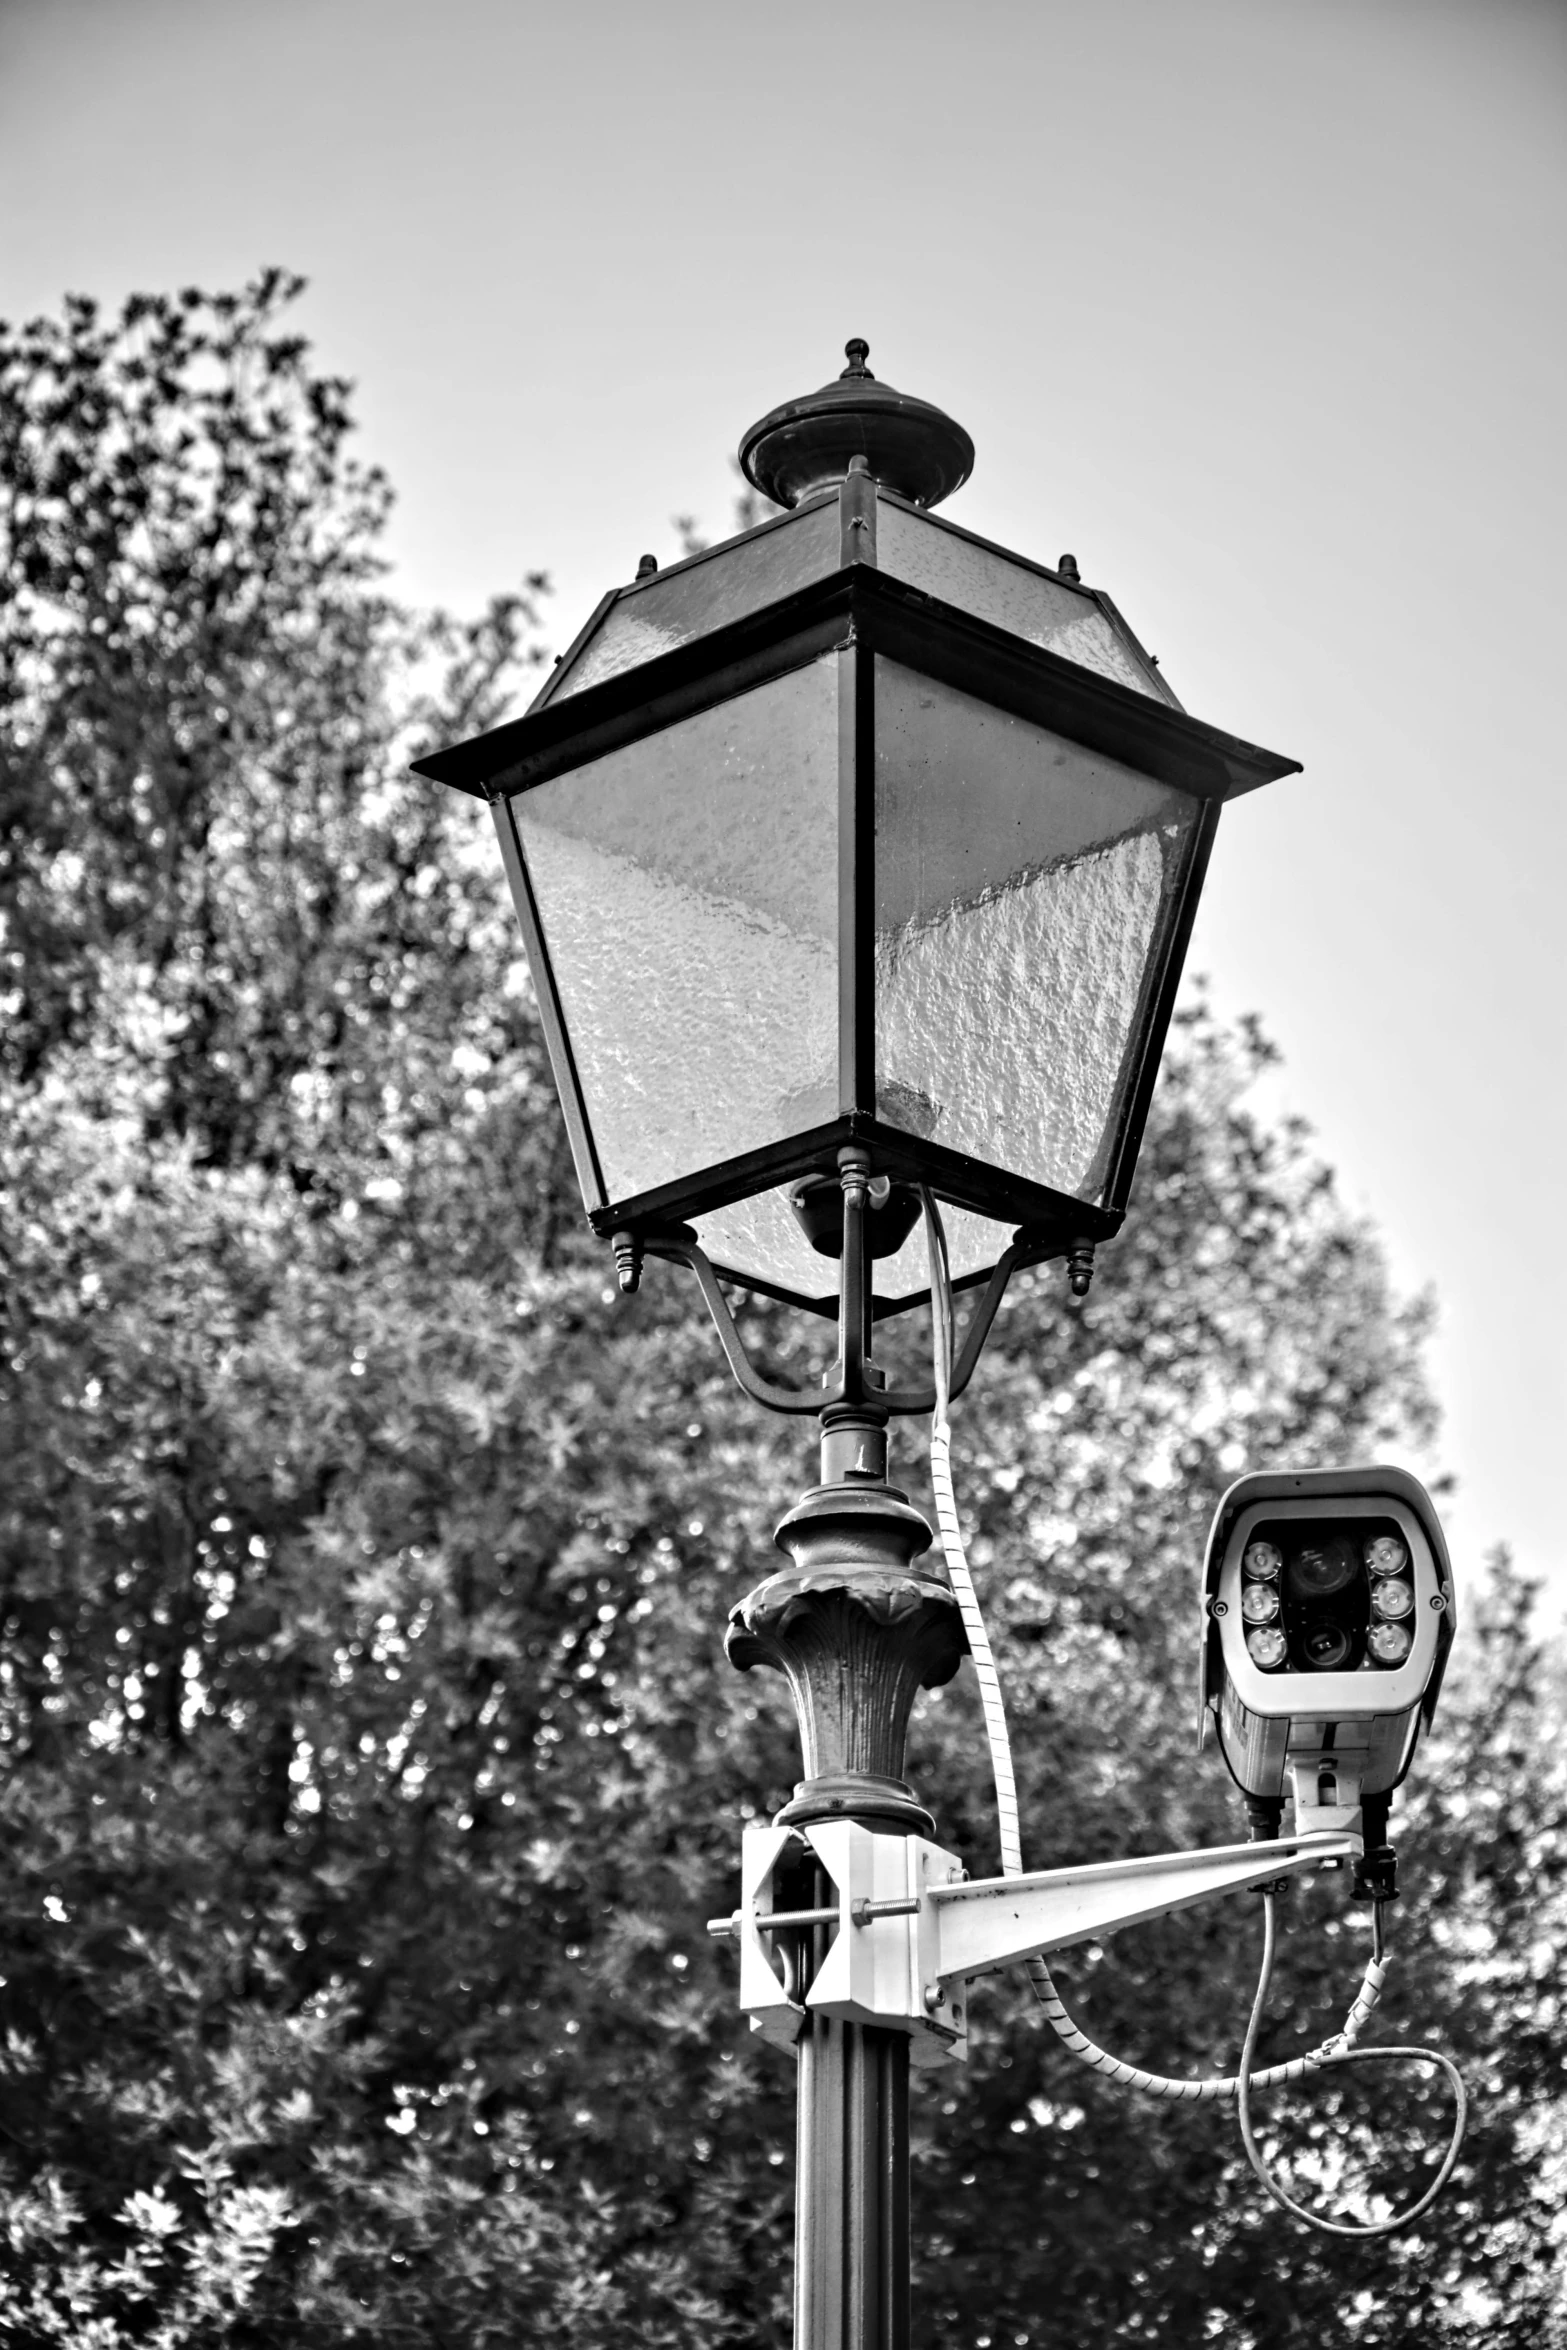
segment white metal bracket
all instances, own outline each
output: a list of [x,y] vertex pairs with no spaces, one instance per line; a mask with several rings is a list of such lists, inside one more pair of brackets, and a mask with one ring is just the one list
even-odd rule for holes
[[1132,1924],[1190,1906],[1217,1895],[1254,1888],[1360,1855],[1359,1835],[1318,1835],[1150,1856],[933,1889],[930,1899],[937,1916],[938,1977],[974,1977],[1049,1951],[1100,1938]]
[[[917,2066],[964,2054],[963,2001],[938,2019],[923,2007],[922,1986],[936,1960],[935,1921],[926,1897],[933,1885],[962,1878],[959,1858],[920,1838],[876,1833],[845,1820],[801,1828],[749,1828],[742,1837],[742,1906],[729,1918],[711,1920],[709,1931],[736,1938],[740,1946],[740,2006],[757,2032],[776,2046],[793,2047],[809,2009],[852,2021],[905,2030],[914,2039],[910,2057]],[[831,1885],[831,1901],[810,1911],[782,1909],[775,1896],[775,1872],[787,1853],[805,1844]],[[828,1941],[825,1955],[813,1969],[810,1949],[819,1935]]]
[[[809,2011],[910,2032],[912,2062],[929,2065],[966,2054],[967,1984],[978,1976],[1228,1893],[1259,1887],[1360,1856],[1363,1840],[1355,1833],[1325,1833],[968,1882],[956,1856],[920,1838],[881,1834],[845,1820],[798,1829],[747,1829],[744,1839],[741,1908],[730,1918],[710,1921],[710,1931],[737,1937],[741,1951],[740,2005],[767,2039],[791,2047]],[[809,1911],[780,1909],[773,1900],[774,1872],[797,1835],[809,1846],[832,1888],[832,1901]],[[814,1966],[801,1955],[807,1935],[827,1937],[826,1952]]]
[[1365,1752],[1336,1751],[1289,1758],[1297,1833],[1305,1834],[1336,1832],[1364,1833],[1361,1789]]
[[[791,1994],[792,1965],[779,1972],[770,1951],[771,1928],[763,1922],[773,1913],[772,1882],[776,1862],[796,1840],[790,1828],[746,1828],[742,1840],[742,1903],[727,1926],[740,1942],[740,2006],[750,2017],[752,2028],[774,2045],[792,2049],[805,2017],[805,2005]],[[710,1931],[720,1922],[710,1921]]]

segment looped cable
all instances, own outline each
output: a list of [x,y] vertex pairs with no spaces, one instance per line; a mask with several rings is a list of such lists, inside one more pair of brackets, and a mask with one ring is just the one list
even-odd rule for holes
[[1405,2230],[1430,2207],[1450,2177],[1461,2149],[1467,2122],[1468,2096],[1461,2074],[1452,2060],[1438,2050],[1412,2045],[1378,2045],[1362,2049],[1351,2047],[1349,2023],[1340,2040],[1315,2053],[1321,2067],[1378,2062],[1430,2063],[1446,2073],[1454,2087],[1455,2113],[1452,2135],[1436,2173],[1416,2203],[1384,2220],[1364,2223],[1332,2220],[1300,2204],[1280,2185],[1257,2145],[1250,2107],[1252,2092],[1270,2081],[1271,2074],[1253,2074],[1251,2065],[1274,1968],[1277,1930],[1275,1895],[1264,1891],[1264,1947],[1259,1979],[1242,2051],[1236,2087],[1237,2112],[1243,2144],[1253,2170],[1270,2196],[1295,2218],[1320,2231],[1353,2238],[1375,2237]]
[[[1398,2046],[1357,2049],[1354,2044],[1378,2003],[1387,1974],[1380,1905],[1376,1905],[1374,1951],[1341,2031],[1300,2057],[1256,2072],[1251,2064],[1273,1971],[1276,1936],[1274,1896],[1266,1893],[1263,1965],[1237,2074],[1193,2080],[1155,2074],[1121,2061],[1089,2039],[1068,2014],[1042,1955],[1024,1962],[1033,1991],[1049,2023],[1073,2055],[1111,2081],[1159,2098],[1185,2102],[1236,2100],[1247,2158],[1270,2195],[1305,2224],[1336,2234],[1377,2235],[1405,2227],[1427,2209],[1451,2174],[1464,2136],[1468,2098],[1456,2067],[1437,2051]],[[1455,2085],[1457,2112],[1453,2136],[1438,2173],[1418,2203],[1393,2219],[1365,2226],[1330,2221],[1300,2206],[1277,2184],[1260,2154],[1251,2125],[1250,2101],[1255,2092],[1285,2085],[1336,2064],[1395,2060],[1431,2062],[1446,2070]],[[930,1277],[935,1401],[930,1440],[931,1474],[940,1538],[976,1672],[996,1793],[1002,1875],[1022,1875],[1023,1864],[1015,1776],[1001,1686],[963,1543],[951,1472],[950,1390],[954,1329],[949,1259],[940,1211],[928,1188],[920,1186]]]

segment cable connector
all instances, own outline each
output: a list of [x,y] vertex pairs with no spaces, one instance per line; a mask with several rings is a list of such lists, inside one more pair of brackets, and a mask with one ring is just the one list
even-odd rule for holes
[[1396,1851],[1391,1844],[1383,1843],[1365,1849],[1355,1865],[1350,1897],[1354,1900],[1370,1900],[1376,1903],[1390,1902],[1398,1898]]

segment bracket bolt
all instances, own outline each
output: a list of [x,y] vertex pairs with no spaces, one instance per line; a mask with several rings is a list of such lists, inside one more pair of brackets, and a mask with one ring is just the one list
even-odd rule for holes
[[640,1235],[627,1231],[623,1231],[614,1235],[612,1244],[617,1272],[618,1285],[622,1294],[631,1295],[639,1291],[644,1255],[644,1244]]

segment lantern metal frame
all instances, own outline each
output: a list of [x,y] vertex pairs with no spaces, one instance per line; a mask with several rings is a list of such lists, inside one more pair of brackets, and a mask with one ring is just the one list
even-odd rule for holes
[[[418,761],[414,772],[486,800],[492,808],[590,1224],[599,1235],[691,1261],[688,1219],[799,1178],[834,1173],[843,1151],[864,1152],[875,1172],[1016,1229],[1014,1261],[1042,1261],[1113,1237],[1121,1225],[1185,952],[1222,803],[1297,769],[1297,765],[874,569],[874,482],[852,473],[840,493],[847,553],[856,517],[870,510],[867,555],[756,610],[608,677],[541,703],[517,721]],[[847,656],[839,697],[838,1117],[631,1196],[611,1199],[512,805],[518,795],[834,652]],[[878,655],[1189,794],[1201,804],[1148,954],[1100,1205],[891,1125],[875,1111],[875,663]],[[718,1262],[718,1277],[825,1317],[839,1314],[839,1285],[811,1297]],[[872,1299],[874,1319],[924,1303],[926,1291]],[[990,1284],[989,1266],[958,1285]]]

